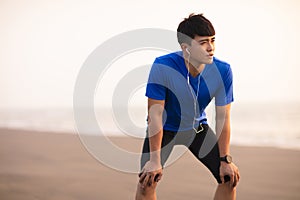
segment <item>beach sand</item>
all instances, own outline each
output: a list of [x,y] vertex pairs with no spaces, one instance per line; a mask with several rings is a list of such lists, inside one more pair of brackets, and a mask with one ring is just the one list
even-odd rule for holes
[[[137,175],[118,171],[110,168],[102,164],[89,154],[76,134],[59,134],[40,132],[0,129],[0,200],[32,200],[39,199],[46,200],[50,199],[69,200],[73,199],[84,200],[99,200],[134,199],[137,180]],[[267,147],[248,147],[232,146],[231,153],[241,172],[241,180],[237,188],[237,199],[246,200],[300,200],[300,151]],[[205,167],[204,167],[187,151],[182,157],[164,170],[163,178],[158,187],[158,199],[166,200],[199,199],[212,199],[216,186],[216,182]],[[142,141],[129,138],[116,137],[111,140],[124,148],[132,149],[140,149]]]

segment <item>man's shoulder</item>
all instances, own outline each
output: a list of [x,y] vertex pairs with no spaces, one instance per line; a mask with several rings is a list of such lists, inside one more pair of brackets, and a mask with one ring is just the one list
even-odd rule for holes
[[184,59],[182,55],[182,51],[177,51],[179,52],[174,52],[170,53],[157,57],[156,58],[152,66],[152,74],[155,73],[161,77],[163,76],[168,77],[176,77],[181,76],[184,74],[185,64]]
[[208,65],[207,69],[204,74],[208,77],[210,76],[214,77],[219,74],[221,77],[225,77],[229,74],[227,73],[231,73],[231,69],[230,64],[224,61],[214,57],[213,62],[213,63]]
[[182,52],[180,51],[176,52],[169,53],[158,57],[156,57],[155,62],[155,63],[164,64],[170,64],[179,62],[180,59],[184,59],[182,57]]
[[226,62],[215,57],[214,58],[213,62],[217,65],[218,68],[230,68],[230,64]]
[[224,61],[214,57],[213,64],[213,66],[214,64],[222,76],[226,76],[224,75],[228,74],[228,72],[231,73],[231,68],[230,64]]

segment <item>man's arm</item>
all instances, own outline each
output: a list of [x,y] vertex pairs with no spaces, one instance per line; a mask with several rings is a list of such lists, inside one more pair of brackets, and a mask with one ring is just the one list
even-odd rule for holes
[[216,134],[218,138],[218,142],[220,151],[220,156],[222,157],[230,154],[230,137],[231,131],[230,122],[230,118],[231,104],[227,104],[229,105],[221,106],[216,106]]
[[161,157],[160,155],[161,149],[161,145],[163,133],[162,117],[164,109],[164,100],[156,100],[149,98],[148,99],[148,130],[150,150],[150,160],[147,162],[142,170],[140,177],[140,182],[143,186],[144,188],[147,186],[151,186],[154,181],[159,181],[162,175]]
[[[222,157],[226,155],[230,155],[230,134],[231,136],[230,118],[231,104],[227,104],[229,105],[221,106],[216,106],[216,134],[218,138],[218,144],[221,158]],[[225,162],[221,162],[220,169],[220,177],[222,181],[222,183],[226,183],[225,182],[224,178],[227,174],[230,178],[230,182],[233,188],[236,186],[238,182],[240,177],[239,176],[238,168],[232,163],[229,164]]]

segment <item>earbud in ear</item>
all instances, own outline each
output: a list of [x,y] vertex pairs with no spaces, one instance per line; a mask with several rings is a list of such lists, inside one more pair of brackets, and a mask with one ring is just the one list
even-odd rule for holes
[[187,48],[185,49],[188,54],[190,54],[189,49]]

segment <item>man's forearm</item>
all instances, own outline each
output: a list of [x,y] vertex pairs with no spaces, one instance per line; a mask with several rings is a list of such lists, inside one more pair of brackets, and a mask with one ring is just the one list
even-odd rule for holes
[[218,139],[218,143],[220,155],[221,157],[230,154],[230,124],[229,122],[225,123],[223,119],[223,123],[219,122],[218,124],[218,121],[216,127]]
[[149,137],[150,153],[150,160],[160,162],[161,157],[160,159],[161,146],[163,134],[162,115],[163,115],[164,105],[162,101],[157,101],[149,99],[148,102],[148,133]]
[[148,121],[149,122],[148,125],[149,143],[150,147],[150,160],[160,162],[160,155],[162,138],[163,134],[162,125],[161,116],[160,112],[156,112],[154,113],[150,113],[150,115]]
[[218,142],[220,154],[220,156],[224,156],[230,154],[230,137],[231,133],[230,120],[230,108],[231,108],[230,104],[225,106],[219,107],[216,108],[216,134],[218,138]]
[[[150,160],[160,162],[161,159],[160,155],[161,149],[161,145],[163,132],[161,129],[159,132],[152,134],[151,133],[149,134],[150,138],[149,136],[150,150]],[[153,136],[150,136],[151,135]]]

